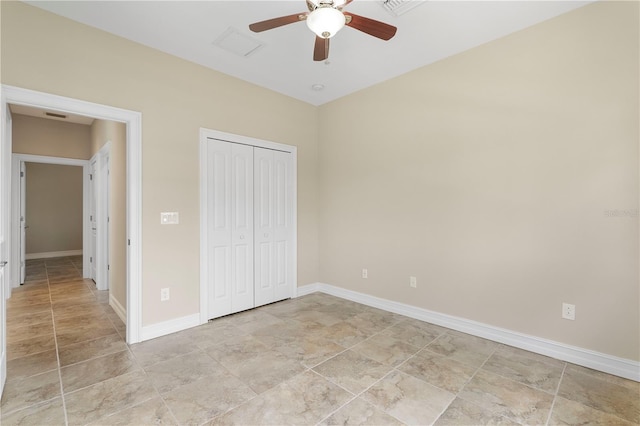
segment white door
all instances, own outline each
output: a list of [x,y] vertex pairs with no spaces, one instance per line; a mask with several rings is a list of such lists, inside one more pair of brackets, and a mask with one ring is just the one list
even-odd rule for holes
[[208,311],[209,317],[214,318],[254,307],[253,270],[253,147],[220,141],[210,141],[207,145],[207,186],[210,190],[207,199],[208,259],[206,260],[212,268],[207,285],[209,290]]
[[291,290],[293,276],[290,263],[292,256],[292,237],[293,233],[292,218],[292,161],[289,153],[260,148],[254,148],[254,161],[255,165],[254,178],[255,204],[255,293],[255,307],[292,297]]
[[26,186],[27,182],[26,177],[26,164],[24,161],[20,161],[20,177],[19,181],[20,191],[20,239],[19,243],[20,247],[20,284],[24,284],[26,277],[26,231],[28,227],[26,223]]
[[97,273],[96,269],[97,257],[97,221],[96,208],[97,204],[96,199],[97,196],[96,185],[97,157],[93,157],[90,163],[89,170],[90,175],[89,184],[89,215],[91,232],[90,237],[90,278],[94,280],[97,284]]
[[[8,254],[5,248],[6,244],[3,224],[8,211],[6,207],[7,200],[2,194],[2,205],[0,208],[0,319],[1,323],[0,332],[0,397],[2,393],[6,379],[6,365],[7,361],[6,356],[6,305],[5,278],[5,267],[7,264],[7,258]],[[0,176],[0,189],[4,184],[3,176]],[[0,152],[0,163],[2,160],[2,155]],[[0,190],[0,194],[7,192]],[[6,165],[3,161],[2,166]]]

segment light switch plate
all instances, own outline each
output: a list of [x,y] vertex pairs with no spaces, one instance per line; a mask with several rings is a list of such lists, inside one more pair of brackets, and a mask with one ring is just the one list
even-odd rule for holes
[[179,224],[179,213],[177,212],[161,212],[161,224],[165,225],[170,224]]

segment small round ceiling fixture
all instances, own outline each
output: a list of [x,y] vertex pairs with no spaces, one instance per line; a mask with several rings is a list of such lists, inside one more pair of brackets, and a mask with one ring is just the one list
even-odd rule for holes
[[316,83],[311,86],[312,90],[318,92],[324,90],[325,86],[322,84]]

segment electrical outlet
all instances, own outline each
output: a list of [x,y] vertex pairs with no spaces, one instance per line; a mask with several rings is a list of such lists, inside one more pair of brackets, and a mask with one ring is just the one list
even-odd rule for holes
[[563,303],[562,306],[562,318],[565,319],[571,320],[575,320],[575,313],[576,309],[575,305],[567,303]]
[[170,298],[170,293],[169,288],[163,288],[161,289],[160,300],[163,301],[168,301]]
[[366,279],[367,277],[368,279],[368,270],[366,269],[362,269],[362,278]]
[[410,284],[409,282],[410,287],[415,288],[417,287],[417,278],[413,276],[411,276],[410,279]]

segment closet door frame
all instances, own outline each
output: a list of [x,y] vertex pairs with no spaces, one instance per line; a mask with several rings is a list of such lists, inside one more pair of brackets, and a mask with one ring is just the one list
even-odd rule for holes
[[209,129],[201,128],[200,133],[200,260],[200,323],[204,325],[209,319],[208,305],[209,295],[208,283],[211,272],[210,267],[207,261],[209,247],[207,239],[208,233],[208,211],[207,200],[210,193],[207,177],[207,144],[209,140],[216,140],[285,152],[291,154],[292,177],[292,202],[291,223],[292,227],[291,248],[291,260],[292,276],[290,294],[295,298],[297,283],[297,147],[289,145]]

